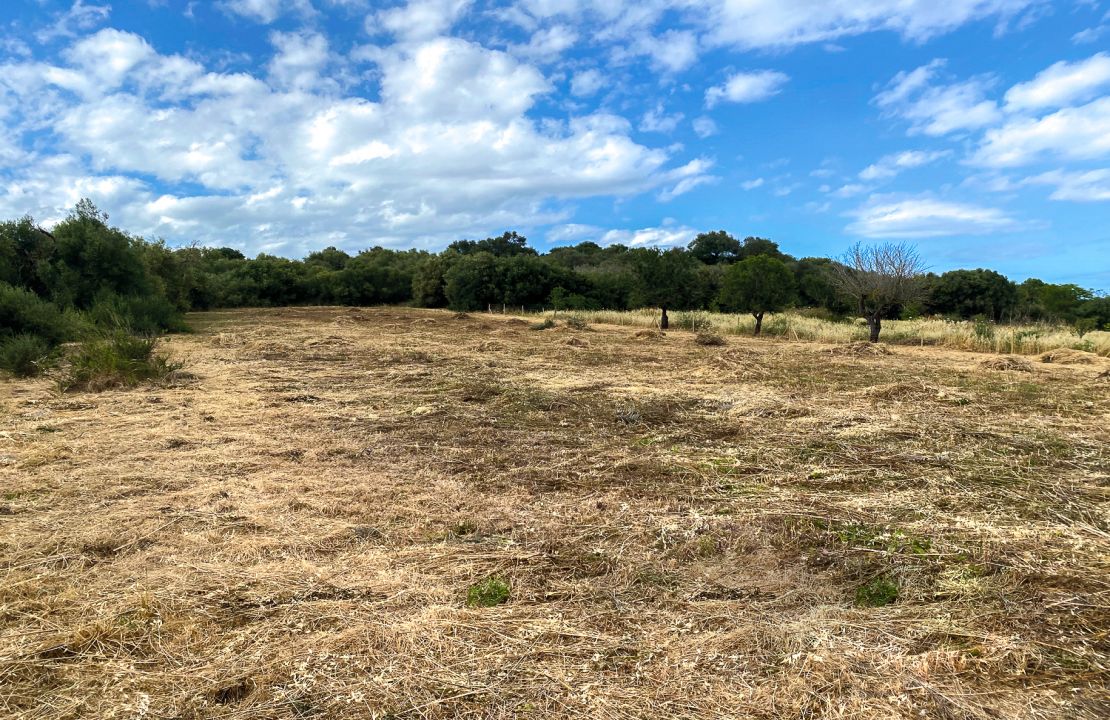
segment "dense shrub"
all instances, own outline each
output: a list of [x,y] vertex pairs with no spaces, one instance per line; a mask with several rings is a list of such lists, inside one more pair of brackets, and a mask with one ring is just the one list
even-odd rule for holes
[[48,364],[51,354],[51,347],[41,336],[28,334],[19,334],[0,341],[0,368],[18,377],[30,377],[40,374]]
[[0,282],[0,337],[16,335],[35,335],[51,346],[74,339],[82,332],[84,323],[76,313],[63,311],[57,306],[29,291]]

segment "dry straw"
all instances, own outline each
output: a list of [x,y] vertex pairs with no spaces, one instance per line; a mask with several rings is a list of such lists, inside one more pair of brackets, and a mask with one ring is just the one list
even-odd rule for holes
[[665,342],[642,342],[627,328],[595,324],[586,346],[564,325],[540,333],[496,317],[405,310],[317,308],[201,314],[191,320],[198,332],[169,339],[165,347],[196,377],[190,384],[58,395],[47,380],[0,383],[0,716],[17,720],[52,718],[604,718],[1104,718],[1108,678],[1106,634],[1110,615],[1106,497],[1110,384],[1095,380],[1106,365],[1038,364],[1034,375],[978,368],[979,356],[903,346],[890,355],[829,355],[818,344],[731,338],[725,347],[699,346],[684,332],[669,333]]

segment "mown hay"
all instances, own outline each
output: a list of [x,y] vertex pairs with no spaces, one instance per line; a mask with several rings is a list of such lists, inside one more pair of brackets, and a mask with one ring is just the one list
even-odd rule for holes
[[574,347],[582,348],[589,347],[590,345],[589,341],[584,339],[572,337],[565,342],[566,345]]
[[633,337],[643,340],[656,340],[665,338],[665,333],[662,331],[654,329],[644,329],[635,332]]
[[695,336],[694,341],[696,344],[704,346],[722,346],[727,344],[724,338],[719,334],[709,331],[699,331]]
[[834,347],[827,350],[828,354],[850,356],[886,356],[894,354],[889,347],[881,343],[872,343],[864,341],[860,341]]
[[979,367],[992,370],[1009,371],[1030,373],[1034,372],[1034,366],[1027,360],[1020,357],[1009,355],[1004,355],[996,357],[989,358],[980,362]]
[[1042,353],[1038,356],[1038,360],[1043,363],[1048,363],[1066,365],[1089,365],[1097,363],[1100,358],[1093,353],[1067,348],[1061,348]]

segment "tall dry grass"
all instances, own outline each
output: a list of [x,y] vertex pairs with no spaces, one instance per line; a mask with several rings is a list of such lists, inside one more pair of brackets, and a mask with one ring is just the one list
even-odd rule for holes
[[[1033,355],[1064,348],[1086,351],[1110,358],[1110,332],[1089,332],[1081,336],[1072,328],[1062,325],[1039,324],[1001,325],[980,322],[922,318],[912,320],[884,321],[881,338],[884,343],[904,345],[926,345],[971,351]],[[763,322],[763,335],[826,343],[845,343],[868,340],[868,330],[863,321],[834,321],[810,317],[790,311],[770,316]],[[749,315],[704,312],[672,313],[672,327],[683,329],[711,329],[721,334],[748,335],[754,331],[754,319]],[[594,323],[641,327],[652,327],[658,325],[659,313],[651,308],[631,311],[562,311],[562,315],[572,314]]]

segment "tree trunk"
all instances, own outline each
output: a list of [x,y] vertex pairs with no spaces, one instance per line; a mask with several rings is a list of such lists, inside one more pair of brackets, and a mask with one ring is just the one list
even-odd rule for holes
[[667,330],[669,327],[669,321],[666,306],[662,306],[661,310],[662,312],[660,322],[660,330]]
[[877,316],[868,317],[868,325],[870,329],[870,333],[869,342],[874,343],[878,342],[879,336],[881,329],[881,317]]
[[753,335],[755,336],[759,336],[761,332],[761,328],[764,315],[761,311],[760,313],[753,313],[753,317],[755,318],[755,327]]

